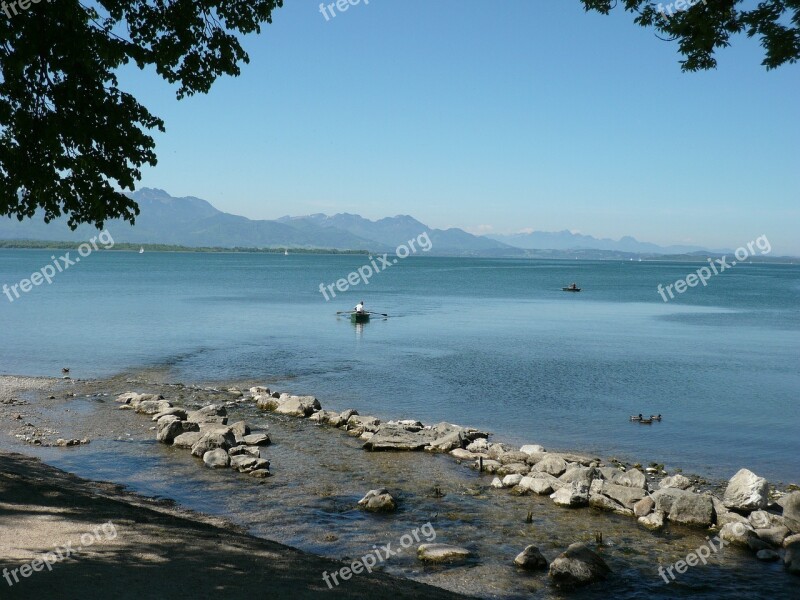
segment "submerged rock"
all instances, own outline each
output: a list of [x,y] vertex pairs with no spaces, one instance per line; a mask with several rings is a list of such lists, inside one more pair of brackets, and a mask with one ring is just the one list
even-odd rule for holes
[[436,563],[443,562],[452,562],[464,560],[471,556],[471,552],[465,548],[446,544],[434,543],[432,544],[423,544],[418,547],[417,554],[419,560],[426,562],[432,562]]
[[386,488],[370,490],[357,504],[369,512],[392,512],[396,510],[396,504],[395,500]]
[[533,545],[528,545],[522,552],[518,554],[514,560],[514,564],[519,567],[526,570],[546,570],[548,567],[548,563],[537,547]]
[[730,480],[723,497],[723,504],[730,509],[747,512],[766,508],[769,501],[768,494],[769,490],[767,480],[746,469],[741,469]]
[[664,519],[664,513],[660,511],[656,511],[644,516],[638,518],[638,523],[642,526],[652,531],[659,531],[663,529],[665,524]]
[[576,543],[569,546],[567,550],[556,558],[549,566],[549,575],[556,584],[567,587],[582,586],[597,581],[606,579],[611,570],[601,557],[582,543]]

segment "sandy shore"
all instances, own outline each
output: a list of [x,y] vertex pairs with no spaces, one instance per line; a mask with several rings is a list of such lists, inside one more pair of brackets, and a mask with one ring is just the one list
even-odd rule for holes
[[[169,598],[236,597],[259,598],[420,598],[439,599],[464,597],[441,589],[382,573],[361,574],[330,590],[322,580],[322,572],[340,570],[342,563],[308,554],[280,544],[252,537],[224,520],[185,511],[129,493],[115,485],[84,480],[20,454],[0,453],[0,590],[1,598]],[[50,565],[32,562],[58,547],[65,558]],[[33,568],[25,571],[10,572],[30,562]],[[66,558],[69,546],[73,555]]]

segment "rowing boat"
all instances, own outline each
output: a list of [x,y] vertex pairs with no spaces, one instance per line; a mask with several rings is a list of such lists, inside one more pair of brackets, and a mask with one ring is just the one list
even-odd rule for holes
[[368,322],[370,318],[370,314],[366,312],[362,312],[360,313],[356,312],[352,312],[350,315],[351,323],[364,323]]

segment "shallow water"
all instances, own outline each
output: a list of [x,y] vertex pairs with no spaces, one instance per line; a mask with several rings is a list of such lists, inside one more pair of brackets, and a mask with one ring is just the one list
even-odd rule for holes
[[[107,376],[133,368],[170,364],[181,381],[248,379],[273,382],[293,392],[317,395],[336,410],[351,407],[383,417],[408,416],[429,421],[450,420],[497,432],[510,441],[613,454],[724,479],[744,465],[775,482],[799,481],[800,438],[795,431],[800,375],[800,266],[794,265],[740,264],[665,305],[655,289],[698,269],[698,264],[629,262],[410,258],[375,276],[369,284],[325,303],[318,284],[337,280],[365,262],[365,256],[124,253],[98,253],[11,303],[0,295],[0,373],[56,375],[67,364],[75,377]],[[17,282],[49,262],[52,251],[0,250],[0,284]],[[364,298],[369,308],[393,315],[358,328],[334,315]],[[664,421],[648,427],[628,422],[628,414],[663,413]],[[585,291],[566,295],[559,288],[576,280]]]
[[[65,400],[62,392],[55,401],[40,399],[25,407],[14,407],[37,425],[51,424],[65,437],[89,436],[93,443],[76,448],[40,448],[22,445],[5,435],[0,436],[1,447],[35,454],[54,465],[85,477],[115,481],[144,494],[174,498],[187,508],[226,516],[250,529],[252,533],[325,556],[353,560],[372,552],[374,546],[391,543],[396,550],[402,537],[430,521],[438,542],[464,545],[474,552],[474,558],[460,566],[430,567],[418,563],[411,548],[382,564],[388,571],[467,594],[494,598],[605,598],[611,593],[616,598],[795,598],[796,578],[787,575],[780,564],[758,563],[750,553],[727,547],[711,557],[708,565],[694,567],[669,586],[658,575],[658,566],[672,564],[707,541],[704,532],[670,525],[664,533],[653,534],[639,528],[633,519],[587,509],[569,510],[558,508],[547,497],[513,497],[508,491],[489,488],[492,476],[482,475],[447,456],[422,453],[372,453],[361,450],[361,442],[336,429],[317,426],[308,421],[261,412],[248,403],[229,408],[229,421],[246,420],[254,430],[267,428],[274,443],[261,453],[272,461],[272,477],[262,482],[230,471],[209,471],[187,451],[155,443],[150,418],[117,409],[113,396],[129,389],[160,391],[171,401],[200,404],[227,399],[225,395],[175,387],[132,384],[117,380],[65,387],[68,391],[77,390],[81,397]],[[567,594],[551,587],[546,574],[521,574],[510,562],[528,544],[536,544],[549,561],[575,541],[594,542],[595,532],[602,532],[605,545],[599,550],[615,573],[607,583]],[[366,490],[385,485],[399,498],[399,510],[390,516],[365,514],[354,507]],[[528,510],[534,512],[533,524],[524,523]],[[435,497],[434,487],[440,488],[445,497]]]

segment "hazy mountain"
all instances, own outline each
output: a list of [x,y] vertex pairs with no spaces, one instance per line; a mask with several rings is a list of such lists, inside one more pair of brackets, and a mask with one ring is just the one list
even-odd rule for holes
[[646,242],[641,242],[630,236],[624,236],[619,241],[606,238],[601,239],[565,230],[557,232],[544,232],[538,231],[506,235],[487,235],[486,237],[518,248],[529,249],[543,249],[562,250],[589,249],[635,253],[682,254],[707,250],[699,246],[687,246],[675,245],[665,247]]
[[[163,190],[144,188],[130,195],[138,202],[141,212],[134,227],[118,220],[109,221],[106,226],[117,243],[182,245],[192,247],[251,247],[322,248],[392,252],[398,245],[427,232],[433,246],[430,254],[461,255],[524,255],[523,251],[496,241],[471,235],[459,229],[438,230],[430,228],[409,216],[400,216],[373,221],[349,214],[287,217],[277,220],[254,220],[220,211],[204,200],[195,197],[175,198]],[[66,217],[47,224],[39,216],[22,222],[0,218],[0,240],[85,241],[98,232],[85,224],[73,232],[66,226]]]

